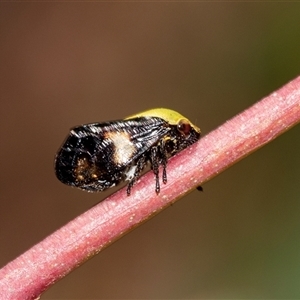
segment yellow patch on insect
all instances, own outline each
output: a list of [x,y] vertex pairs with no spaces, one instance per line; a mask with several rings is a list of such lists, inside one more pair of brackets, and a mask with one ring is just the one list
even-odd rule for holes
[[124,132],[106,132],[105,134],[105,138],[106,138],[112,142],[114,149],[113,156],[113,160],[115,164],[121,164],[119,165],[125,164],[132,158],[136,151],[136,146],[131,142],[130,138],[130,134],[127,134],[129,133],[122,131]]

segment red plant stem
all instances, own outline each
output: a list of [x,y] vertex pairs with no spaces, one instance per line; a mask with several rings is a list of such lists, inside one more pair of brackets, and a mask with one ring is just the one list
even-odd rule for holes
[[46,289],[75,268],[129,231],[154,215],[197,186],[215,176],[231,165],[278,136],[300,121],[300,76],[275,92],[224,124],[200,140],[200,141],[171,159],[168,164],[168,183],[162,186],[160,194],[156,195],[154,191],[154,177],[151,172],[147,173],[134,187],[130,196],[126,196],[126,188],[119,191],[78,217],[8,264],[0,270],[0,298],[16,300],[35,299]]

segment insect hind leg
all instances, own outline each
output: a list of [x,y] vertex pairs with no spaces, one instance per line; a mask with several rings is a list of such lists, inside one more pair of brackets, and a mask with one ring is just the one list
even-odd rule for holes
[[147,162],[146,163],[146,158],[144,155],[136,162],[135,166],[134,173],[128,184],[127,189],[127,195],[129,196],[131,194],[131,190],[133,186],[139,177]]

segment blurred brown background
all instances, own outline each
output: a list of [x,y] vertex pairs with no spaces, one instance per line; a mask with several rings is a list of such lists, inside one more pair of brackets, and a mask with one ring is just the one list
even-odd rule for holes
[[[1,160],[0,261],[2,266],[93,205],[110,193],[89,194],[63,185],[55,178],[53,167],[54,155],[72,126],[84,123],[117,119],[151,107],[165,107],[177,110],[188,117],[200,127],[205,134],[300,74],[300,3],[98,3],[0,3]],[[300,298],[300,186],[299,125],[204,185],[204,193],[194,192],[126,236],[86,263],[46,292],[41,299],[163,298]]]

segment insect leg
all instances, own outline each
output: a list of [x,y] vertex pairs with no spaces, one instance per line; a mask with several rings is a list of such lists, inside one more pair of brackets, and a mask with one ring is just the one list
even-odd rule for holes
[[163,172],[162,179],[164,184],[168,183],[167,182],[167,174],[166,170],[167,162],[167,153],[164,140],[163,140],[160,145],[160,147],[161,163],[163,168]]
[[136,166],[133,177],[132,178],[128,185],[127,190],[127,195],[129,196],[131,192],[131,190],[136,181],[140,175],[146,164],[146,159],[144,155],[136,162]]
[[155,176],[156,182],[156,190],[155,188],[157,195],[160,191],[159,174],[159,166],[158,151],[157,147],[153,147],[152,146],[150,155],[151,161],[151,167]]

